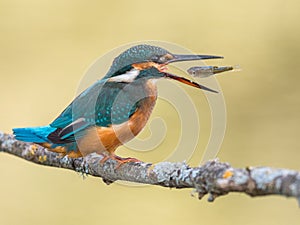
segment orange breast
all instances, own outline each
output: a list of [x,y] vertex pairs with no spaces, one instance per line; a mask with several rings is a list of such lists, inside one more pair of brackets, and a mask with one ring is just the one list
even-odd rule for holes
[[147,97],[142,100],[141,103],[135,112],[128,121],[121,124],[116,125],[112,125],[109,127],[92,127],[87,130],[87,134],[82,138],[78,141],[78,145],[79,149],[83,156],[88,154],[94,152],[100,153],[106,150],[111,153],[115,151],[117,147],[129,141],[135,137],[145,126],[151,114],[157,98],[157,90],[154,81],[149,80],[143,84],[147,95]]

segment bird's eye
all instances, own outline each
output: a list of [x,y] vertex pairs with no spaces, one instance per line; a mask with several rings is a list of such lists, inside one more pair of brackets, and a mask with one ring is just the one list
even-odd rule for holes
[[158,62],[160,63],[164,63],[168,61],[174,57],[170,54],[166,54],[161,56],[160,55]]
[[165,56],[161,56],[159,59],[159,62],[163,63],[164,62],[167,60]]

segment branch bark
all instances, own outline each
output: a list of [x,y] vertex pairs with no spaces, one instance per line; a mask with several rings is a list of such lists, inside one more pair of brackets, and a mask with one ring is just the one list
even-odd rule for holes
[[260,167],[234,168],[227,163],[223,163],[216,160],[209,161],[201,166],[192,168],[185,163],[177,163],[163,162],[155,164],[140,162],[132,162],[123,164],[116,169],[118,163],[110,158],[103,163],[99,163],[104,157],[95,153],[89,155],[84,158],[73,159],[66,157],[61,157],[59,154],[51,152],[44,148],[34,144],[17,141],[11,134],[5,134],[0,132],[0,152],[5,152],[19,157],[31,162],[42,165],[63,168],[73,170],[85,174],[102,178],[105,183],[109,184],[118,180],[128,181],[174,188],[194,188],[200,200],[204,195],[209,194],[208,201],[212,202],[216,197],[228,194],[230,192],[241,192],[251,196],[276,195],[280,195],[288,197],[294,197],[300,202],[300,173],[296,171],[285,169],[279,169],[267,167]]

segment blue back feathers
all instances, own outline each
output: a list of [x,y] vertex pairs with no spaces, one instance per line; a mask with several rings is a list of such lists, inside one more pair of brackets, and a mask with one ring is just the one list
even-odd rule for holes
[[139,105],[141,100],[147,97],[142,85],[136,83],[134,87],[130,86],[133,84],[110,82],[106,82],[102,80],[96,83],[77,97],[50,125],[42,127],[22,128],[17,128],[13,129],[16,139],[29,142],[41,143],[44,142],[61,145],[76,141],[76,139],[82,137],[85,133],[85,129],[91,126],[107,127],[113,124],[119,124],[127,121],[136,110]]
[[[13,131],[16,139],[28,142],[40,143],[45,142],[51,143],[54,145],[69,145],[76,142],[76,138],[81,137],[85,134],[85,130],[91,126],[109,127],[112,124],[119,124],[127,121],[139,106],[141,100],[148,97],[142,84],[137,81],[132,83],[118,82],[108,82],[109,78],[126,72],[132,68],[130,64],[140,62],[146,59],[150,59],[158,54],[165,55],[167,51],[158,47],[146,45],[138,45],[129,49],[116,58],[107,74],[102,80],[98,81],[79,95],[74,100],[51,124],[47,126],[27,128],[14,128]],[[155,71],[141,71],[139,75],[142,78],[147,77]]]

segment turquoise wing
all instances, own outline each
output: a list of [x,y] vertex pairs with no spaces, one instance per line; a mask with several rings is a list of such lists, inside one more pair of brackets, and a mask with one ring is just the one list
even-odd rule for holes
[[113,124],[119,124],[127,121],[137,108],[140,100],[139,97],[145,95],[142,87],[131,87],[129,83],[115,82],[110,82],[106,80],[100,80],[93,85],[78,96],[50,125],[52,127],[57,128],[55,132],[51,133],[48,137],[53,143],[61,143],[72,142],[84,135],[87,127],[94,126],[107,127]]

